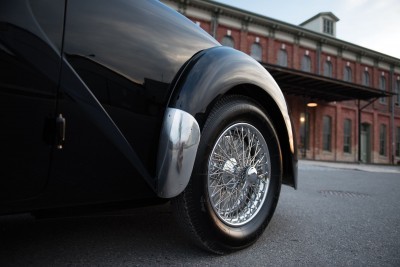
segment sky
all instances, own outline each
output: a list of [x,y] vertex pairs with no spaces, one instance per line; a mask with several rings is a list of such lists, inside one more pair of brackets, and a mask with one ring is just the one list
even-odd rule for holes
[[400,59],[400,0],[215,0],[222,3],[269,17],[291,24],[298,25],[317,14],[321,12],[331,12],[340,19],[336,24],[336,38]]

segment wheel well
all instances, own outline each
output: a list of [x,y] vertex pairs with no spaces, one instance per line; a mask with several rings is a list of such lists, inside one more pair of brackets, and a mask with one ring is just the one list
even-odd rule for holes
[[262,89],[256,86],[249,84],[242,84],[232,88],[223,95],[219,95],[209,104],[205,113],[199,114],[195,116],[201,128],[203,128],[206,119],[211,110],[214,106],[218,100],[225,96],[230,95],[241,95],[246,96],[252,99],[263,107],[267,112],[277,132],[281,148],[282,153],[283,165],[283,173],[282,180],[283,184],[289,185],[294,187],[295,185],[294,171],[292,168],[292,162],[290,145],[288,137],[287,127],[276,127],[279,125],[285,125],[284,119],[279,111],[279,107],[271,97],[271,96]]

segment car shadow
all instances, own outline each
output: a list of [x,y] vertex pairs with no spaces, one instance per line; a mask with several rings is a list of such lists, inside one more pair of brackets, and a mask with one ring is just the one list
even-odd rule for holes
[[[291,213],[287,211],[286,203],[280,203],[267,229],[257,242],[248,248],[234,253],[223,256],[215,255],[199,248],[189,241],[177,224],[173,215],[169,203],[164,205],[91,215],[37,219],[27,216],[15,218],[0,217],[0,266],[116,266],[155,266],[164,265],[182,266],[191,265],[195,266],[218,265],[228,262],[234,262],[240,266],[243,260],[255,253],[264,253],[263,251],[270,249],[280,251],[288,238],[294,239]],[[298,240],[292,240],[297,242],[293,245],[298,246]]]
[[133,265],[172,264],[178,262],[184,263],[187,258],[194,259],[208,257],[216,257],[191,244],[186,238],[179,227],[177,226],[170,208],[168,204],[160,206],[135,209],[98,215],[44,219],[22,218],[0,221],[0,266],[17,266],[38,265],[42,266],[79,265]]

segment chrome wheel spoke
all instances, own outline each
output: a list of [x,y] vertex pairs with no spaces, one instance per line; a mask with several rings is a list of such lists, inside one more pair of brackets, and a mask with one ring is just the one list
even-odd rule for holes
[[208,166],[208,192],[211,204],[214,211],[221,220],[225,223],[232,226],[239,226],[245,224],[253,219],[262,207],[266,197],[268,190],[270,175],[269,153],[267,144],[263,136],[257,128],[247,123],[238,123],[226,129],[219,137],[210,155]]

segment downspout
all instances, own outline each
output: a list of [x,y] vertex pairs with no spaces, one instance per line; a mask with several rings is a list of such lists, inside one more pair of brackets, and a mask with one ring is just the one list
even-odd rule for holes
[[219,13],[220,15],[221,11],[219,8],[217,8],[213,11],[211,21],[211,33],[213,38],[217,39],[217,35],[218,23]]

